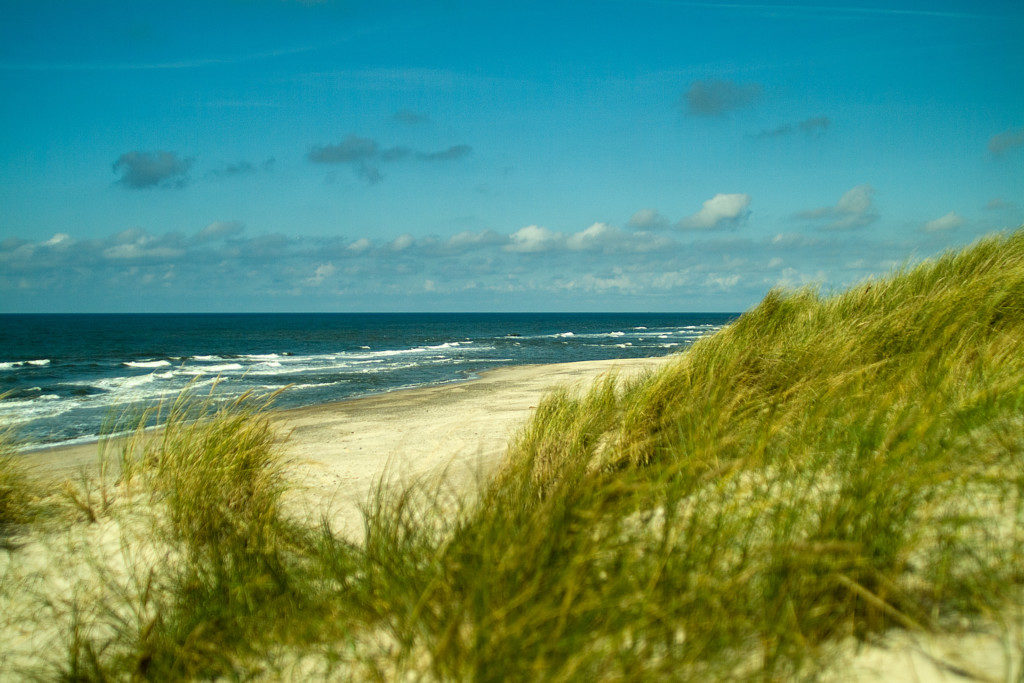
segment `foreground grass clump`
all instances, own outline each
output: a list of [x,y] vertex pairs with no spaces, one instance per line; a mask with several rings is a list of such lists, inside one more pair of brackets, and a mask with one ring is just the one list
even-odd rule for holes
[[511,448],[505,468],[474,503],[465,505],[449,533],[438,533],[429,504],[415,507],[412,495],[381,495],[367,518],[366,545],[355,554],[372,620],[395,636],[399,667],[430,671],[438,678],[684,678],[803,675],[816,670],[826,646],[851,636],[863,639],[894,627],[920,632],[961,628],[965,619],[996,618],[1018,600],[1024,563],[1024,232],[1017,232],[827,298],[808,290],[770,293],[762,303],[716,336],[702,340],[660,373],[618,389],[609,380],[579,398],[563,391],[548,398]]
[[[130,555],[126,572],[98,569],[101,591],[72,605],[74,616],[66,639],[67,655],[56,663],[58,676],[76,680],[140,677],[153,680],[217,677],[246,677],[262,670],[267,648],[305,640],[311,619],[327,616],[314,600],[319,593],[299,551],[308,532],[289,522],[281,511],[281,499],[286,489],[285,465],[266,413],[273,396],[258,399],[248,395],[220,408],[184,393],[170,406],[156,435],[141,427],[121,446],[119,494],[126,499],[121,543]],[[316,629],[320,637],[331,629],[319,623]]]
[[18,456],[12,436],[8,431],[0,429],[0,548],[8,546],[12,542],[11,538],[19,528],[37,519],[43,510],[44,491],[29,475],[28,470]]

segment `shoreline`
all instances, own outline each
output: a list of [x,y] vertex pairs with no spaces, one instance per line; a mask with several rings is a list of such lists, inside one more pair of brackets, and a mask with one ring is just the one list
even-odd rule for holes
[[[29,467],[37,465],[32,459],[39,455],[45,464],[49,465],[51,460],[56,460],[62,457],[68,457],[75,460],[80,465],[84,464],[82,456],[85,451],[95,452],[101,442],[111,439],[115,440],[133,433],[132,429],[107,436],[94,436],[82,437],[68,441],[49,444],[36,444],[18,449],[15,454],[28,460]],[[309,405],[269,409],[273,417],[296,411],[303,411],[395,394],[442,387],[475,381],[487,374],[503,368],[498,367],[485,370],[468,377],[427,384],[393,388],[374,393],[358,395]],[[145,428],[146,432],[159,430],[161,425],[153,425]],[[53,464],[59,466],[55,461]]]
[[[416,476],[445,469],[460,479],[486,472],[500,459],[516,427],[524,423],[543,396],[558,386],[588,384],[603,374],[614,372],[620,377],[631,377],[670,362],[678,355],[495,367],[469,379],[403,389],[308,406],[271,410],[271,425],[281,434],[283,451],[303,489],[334,502],[344,502],[350,513],[382,475]],[[22,453],[35,475],[58,480],[97,468],[101,439],[78,444],[52,446]]]

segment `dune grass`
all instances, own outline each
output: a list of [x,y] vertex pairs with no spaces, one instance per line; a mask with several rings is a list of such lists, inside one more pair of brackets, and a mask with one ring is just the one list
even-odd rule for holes
[[[260,400],[249,396],[221,409],[185,397],[171,407],[158,437],[141,432],[123,450],[119,494],[153,510],[149,549],[139,551],[128,575],[107,572],[100,596],[76,603],[62,655],[48,673],[71,679],[323,676],[460,680],[669,679],[682,680],[813,677],[831,664],[834,646],[852,639],[869,640],[894,628],[920,634],[990,628],[1020,611],[1024,575],[1024,231],[1017,231],[827,297],[812,290],[774,291],[727,329],[698,342],[659,372],[625,384],[609,378],[582,392],[562,390],[547,397],[510,446],[504,466],[476,492],[453,492],[438,483],[379,487],[365,509],[365,538],[359,545],[285,515],[286,469]],[[1017,635],[1007,645],[1010,663],[1024,651]]]
[[218,677],[249,677],[266,669],[266,649],[321,639],[333,631],[331,614],[318,600],[321,592],[306,552],[313,531],[290,522],[281,512],[281,499],[287,487],[279,440],[270,427],[266,410],[274,397],[245,395],[219,408],[211,401],[187,393],[179,396],[158,419],[162,426],[155,434],[141,427],[120,446],[119,494],[132,501],[127,510],[142,508],[151,513],[145,519],[146,529],[138,530],[139,520],[128,517],[121,534],[146,537],[143,543],[136,542],[126,574],[100,569],[101,592],[75,604],[76,618],[69,623],[65,655],[57,659],[47,673],[74,680],[134,678],[165,680]]
[[44,499],[46,491],[29,475],[29,469],[17,455],[15,439],[10,430],[0,429],[0,548],[7,548],[12,544],[17,533],[30,523],[39,518],[45,511]]
[[430,508],[409,510],[409,496],[381,495],[367,518],[367,545],[355,553],[360,568],[382,624],[394,635],[400,667],[429,671],[437,678],[684,678],[803,675],[817,671],[824,647],[847,637],[865,638],[895,627],[918,631],[959,628],[965,618],[993,617],[1018,601],[1024,556],[1024,233],[1018,232],[825,298],[810,290],[773,293],[729,328],[698,343],[665,370],[621,388],[607,380],[579,398],[563,391],[548,398],[511,448],[505,468],[475,502],[467,503],[447,533],[437,534]]

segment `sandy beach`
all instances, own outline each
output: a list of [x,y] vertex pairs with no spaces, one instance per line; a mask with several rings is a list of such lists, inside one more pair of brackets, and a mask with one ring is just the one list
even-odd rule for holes
[[[656,368],[673,357],[664,357],[589,361],[559,364],[503,367],[482,373],[479,378],[445,385],[408,389],[350,400],[274,412],[271,421],[282,437],[282,446],[303,499],[299,501],[301,510],[309,514],[328,514],[338,530],[352,535],[360,531],[358,506],[382,476],[405,478],[443,472],[458,484],[469,485],[477,475],[485,475],[500,460],[514,431],[523,424],[546,393],[559,386],[584,386],[603,374],[612,373],[624,379]],[[40,450],[27,456],[41,476],[57,478],[74,477],[81,469],[95,468],[99,449],[97,442]]]

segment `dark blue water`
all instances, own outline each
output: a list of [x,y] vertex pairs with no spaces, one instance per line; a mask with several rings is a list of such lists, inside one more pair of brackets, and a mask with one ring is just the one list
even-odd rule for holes
[[279,407],[305,406],[402,388],[457,381],[498,366],[662,355],[678,351],[736,317],[732,314],[143,314],[135,315],[0,315],[0,423],[11,425],[28,447],[96,438],[113,417],[173,396],[189,385],[228,399],[248,390],[271,391],[287,387],[275,404]]

